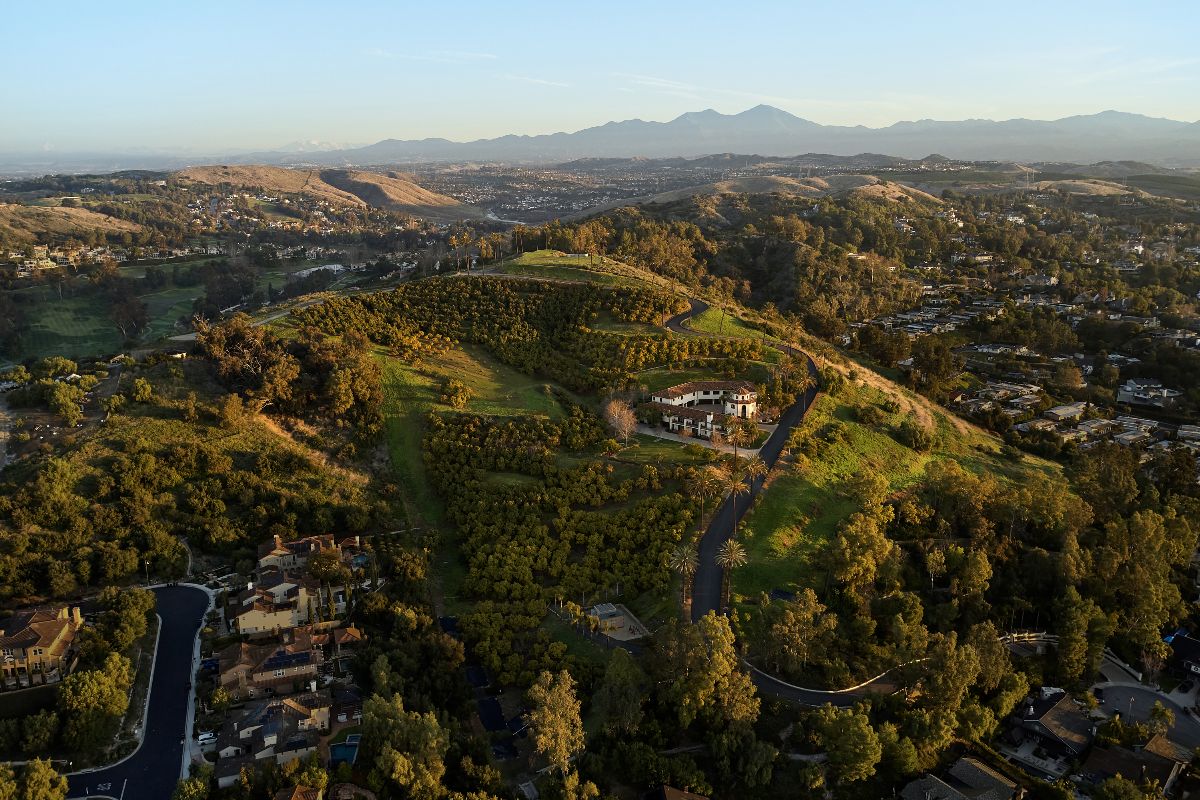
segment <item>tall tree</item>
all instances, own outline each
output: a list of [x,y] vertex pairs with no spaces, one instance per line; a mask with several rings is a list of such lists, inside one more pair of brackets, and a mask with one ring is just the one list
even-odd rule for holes
[[562,670],[556,674],[546,671],[541,672],[528,693],[531,707],[528,717],[533,734],[534,751],[548,760],[551,767],[557,770],[560,775],[566,777],[571,759],[583,751],[585,742],[579,702],[575,694],[575,683],[569,672]]

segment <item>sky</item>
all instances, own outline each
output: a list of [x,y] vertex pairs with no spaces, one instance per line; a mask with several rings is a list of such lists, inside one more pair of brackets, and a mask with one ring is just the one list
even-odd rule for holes
[[1191,121],[1200,120],[1200,50],[1195,44],[1200,2],[1125,2],[1048,0],[995,3],[877,0],[766,2],[552,2],[381,2],[274,0],[13,2],[0,17],[0,152],[165,152],[202,154],[278,148],[300,140],[359,146],[387,138],[443,137],[459,141],[503,135],[570,131],[622,119],[667,120],[705,107],[732,114],[763,102],[820,123],[884,126],[900,120],[1028,117],[1044,120],[1111,109]]

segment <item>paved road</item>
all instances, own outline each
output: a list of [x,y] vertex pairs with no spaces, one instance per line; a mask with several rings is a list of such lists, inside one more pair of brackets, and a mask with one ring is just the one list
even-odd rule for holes
[[1176,702],[1176,698],[1151,688],[1122,683],[1120,684],[1101,684],[1104,696],[1103,707],[1107,712],[1120,714],[1123,718],[1141,721],[1147,720],[1155,702],[1161,702],[1175,714],[1175,722],[1170,731],[1170,739],[1190,749],[1200,746],[1200,721],[1185,711],[1184,707]]
[[167,800],[172,794],[180,776],[183,763],[183,738],[190,732],[184,731],[190,699],[194,649],[197,636],[209,605],[208,595],[200,589],[186,586],[154,587],[161,626],[149,699],[149,706],[142,746],[129,758],[113,766],[94,771],[69,775],[69,798],[106,797],[122,800]]
[[[698,567],[694,577],[692,597],[692,616],[694,622],[710,611],[722,613],[721,602],[723,571],[715,559],[721,546],[731,537],[736,526],[763,488],[765,477],[748,483],[749,490],[743,497],[729,496],[716,511],[699,543],[698,552]],[[852,690],[834,692],[801,687],[786,683],[751,667],[751,676],[758,689],[767,694],[802,705],[815,706],[830,704],[843,707],[852,705],[868,693],[877,692],[890,693],[897,688],[883,679]],[[791,432],[803,419],[816,397],[818,390],[815,386],[782,414],[777,427],[757,453],[769,469],[773,468]],[[666,324],[669,329],[680,334],[696,336],[711,335],[689,329],[684,324],[689,318],[706,310],[709,306],[701,300],[691,299],[689,310],[670,318]],[[818,368],[807,354],[786,344],[767,342],[780,351],[806,360],[810,375],[819,380]]]
[[[699,544],[698,552],[699,564],[694,579],[692,598],[692,616],[694,622],[710,611],[720,612],[723,571],[715,561],[719,549],[731,536],[737,523],[751,506],[762,488],[765,478],[760,478],[748,483],[749,492],[740,497],[732,495],[726,499],[714,514]],[[800,422],[816,396],[817,390],[814,386],[804,397],[783,412],[777,427],[757,453],[769,469],[774,466],[793,428]],[[685,327],[684,322],[692,316],[709,308],[703,301],[692,299],[690,309],[667,320],[667,326],[670,330],[686,335],[707,335]],[[814,378],[818,377],[816,366],[807,355],[787,345],[771,343],[776,349],[807,359],[810,373]]]

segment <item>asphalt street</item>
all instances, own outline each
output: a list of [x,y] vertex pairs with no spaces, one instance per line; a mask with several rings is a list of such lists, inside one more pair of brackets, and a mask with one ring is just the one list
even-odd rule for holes
[[1171,696],[1152,689],[1123,683],[1103,685],[1104,702],[1103,707],[1107,712],[1120,714],[1126,720],[1146,721],[1155,702],[1161,702],[1175,714],[1175,721],[1170,733],[1170,739],[1190,749],[1200,746],[1200,721],[1190,714]]
[[157,601],[157,613],[161,621],[155,664],[148,703],[149,707],[141,746],[133,755],[118,764],[97,770],[69,775],[69,798],[105,797],[117,800],[169,800],[180,777],[183,762],[185,730],[191,687],[195,641],[208,609],[209,597],[203,590],[185,585],[153,588]]

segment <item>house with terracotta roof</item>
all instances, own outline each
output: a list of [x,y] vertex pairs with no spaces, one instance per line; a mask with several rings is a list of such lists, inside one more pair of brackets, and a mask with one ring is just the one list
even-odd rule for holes
[[[331,551],[341,555],[340,545],[333,534],[320,534],[286,542],[279,535],[275,535],[271,542],[259,546],[257,565],[259,569],[274,567],[285,570],[305,567],[310,557],[319,552]],[[351,537],[357,545],[357,537]]]
[[6,685],[13,687],[56,682],[64,676],[74,659],[73,642],[84,623],[80,608],[62,606],[57,608],[35,609],[18,611],[0,622],[0,653],[3,657],[3,674]]
[[274,795],[274,800],[323,800],[323,791],[317,788],[300,786],[296,787],[281,789]]
[[757,393],[753,385],[744,381],[691,381],[666,388],[652,394],[651,402],[677,407],[717,406],[721,414],[752,420],[756,418],[757,410]]
[[241,642],[230,645],[217,654],[219,684],[234,697],[253,698],[268,694],[289,694],[296,685],[306,683],[316,678],[324,659],[320,650],[302,642],[254,644]]

